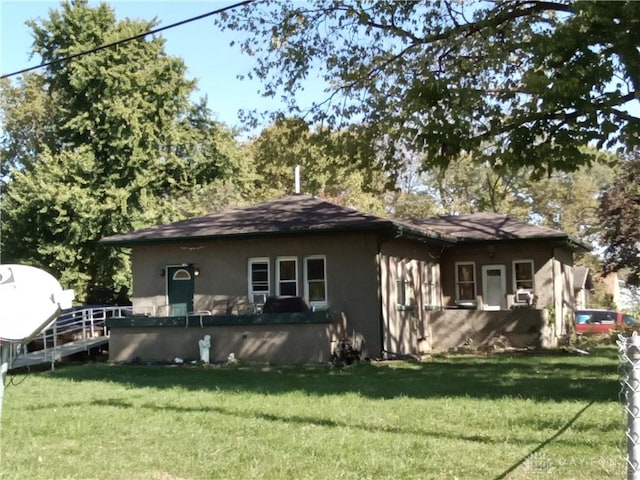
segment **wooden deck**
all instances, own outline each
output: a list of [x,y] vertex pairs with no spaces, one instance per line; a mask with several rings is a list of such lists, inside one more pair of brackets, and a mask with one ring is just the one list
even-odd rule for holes
[[65,343],[57,346],[56,348],[50,348],[22,354],[10,359],[9,370],[19,368],[42,364],[50,363],[61,360],[62,358],[106,344],[110,341],[108,336],[100,336],[78,341]]

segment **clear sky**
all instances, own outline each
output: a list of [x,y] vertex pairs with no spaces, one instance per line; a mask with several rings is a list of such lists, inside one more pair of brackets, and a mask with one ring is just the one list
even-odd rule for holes
[[[215,27],[213,16],[161,32],[161,36],[166,39],[165,49],[169,55],[182,57],[188,69],[187,77],[198,79],[199,87],[198,96],[208,95],[210,107],[219,120],[233,127],[241,127],[237,115],[239,110],[270,110],[280,106],[276,100],[262,98],[258,93],[261,84],[256,80],[238,80],[237,76],[249,73],[256,60],[241,53],[238,46],[229,47],[230,41],[242,38],[236,32],[222,32]],[[45,19],[49,17],[49,10],[59,8],[60,2],[41,0],[0,0],[0,70],[3,75],[41,63],[39,57],[29,58],[33,40],[30,29],[24,24],[27,20],[40,18]],[[115,11],[118,18],[146,19],[150,20],[156,17],[160,27],[168,25],[233,4],[237,0],[202,0],[198,1],[160,0],[113,0],[107,2]],[[322,95],[322,86],[304,89],[308,95]],[[299,100],[304,104],[310,104],[312,98]],[[91,5],[101,2],[90,0]]]

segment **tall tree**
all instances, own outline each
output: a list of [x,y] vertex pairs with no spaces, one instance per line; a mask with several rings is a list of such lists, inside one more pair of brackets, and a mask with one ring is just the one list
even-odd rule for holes
[[34,53],[50,64],[42,74],[26,75],[15,84],[3,83],[2,115],[4,135],[2,139],[2,163],[10,169],[2,198],[2,260],[28,262],[47,269],[74,288],[79,299],[92,284],[115,288],[127,282],[128,268],[125,256],[120,252],[102,247],[97,240],[106,235],[202,212],[209,205],[206,196],[214,186],[232,182],[240,193],[246,191],[248,170],[229,129],[213,121],[205,101],[195,104],[189,100],[196,82],[186,78],[183,60],[166,55],[161,37],[140,39],[67,61],[65,57],[150,30],[155,22],[132,20],[117,21],[113,10],[105,4],[90,8],[86,0],[64,1],[59,10],[52,10],[47,20],[29,22],[34,34]]
[[302,184],[301,188],[303,193],[325,196],[339,203],[351,205],[364,210],[382,213],[383,203],[380,196],[390,187],[384,164],[377,159],[372,147],[372,141],[365,135],[361,135],[357,125],[334,132],[325,128],[312,129],[304,120],[297,118],[279,118],[276,122],[261,132],[248,147],[251,153],[256,170],[256,191],[261,198],[268,198],[293,193],[294,181],[293,170],[298,165],[301,169]]
[[636,152],[624,160],[614,183],[601,197],[600,217],[603,234],[605,270],[609,272],[623,270],[627,271],[627,282],[634,287],[640,286],[640,184],[640,153]]
[[[588,242],[595,244],[600,243],[599,198],[603,191],[610,187],[614,180],[615,170],[611,165],[609,161],[597,162],[590,166],[585,166],[573,172],[558,172],[527,185],[525,191],[531,206],[531,216],[537,218],[540,223],[546,226],[560,230]],[[593,155],[603,156],[594,152]],[[611,155],[604,154],[608,159]]]
[[43,75],[26,74],[19,85],[12,85],[8,79],[0,79],[0,123],[3,127],[0,139],[0,184],[8,176],[12,169],[17,168],[29,167],[52,141],[53,127],[49,121],[53,114],[56,93],[46,93],[46,83]]
[[486,211],[506,214],[518,218],[527,218],[531,207],[526,198],[523,194],[527,187],[530,170],[523,168],[515,170],[504,167],[500,168],[492,167],[485,163],[480,163],[474,155],[465,154],[461,156],[446,169],[432,169],[425,172],[425,181],[428,185],[427,190],[437,200],[445,214],[473,213]]
[[560,230],[595,245],[601,243],[599,214],[600,206],[599,195],[613,183],[615,170],[612,165],[617,161],[610,153],[593,151],[589,153],[599,160],[588,166],[584,166],[572,172],[555,172],[545,178],[531,179],[531,168],[523,167],[515,170],[507,167],[497,168],[468,155],[461,156],[446,169],[431,169],[421,172],[418,182],[413,180],[413,189],[402,191],[388,206],[398,216],[427,216],[435,214],[456,214],[489,211],[507,215]]
[[590,152],[580,148],[591,142],[606,147],[634,148],[640,141],[640,119],[627,107],[638,107],[640,72],[640,3],[632,1],[611,2],[522,0],[502,2],[484,2],[452,0],[403,2],[344,0],[299,2],[295,0],[271,0],[232,11],[219,21],[223,27],[250,32],[242,46],[243,51],[259,58],[254,74],[264,82],[264,95],[285,95],[290,101],[289,109],[295,108],[295,95],[317,68],[329,87],[326,98],[317,102],[312,109],[313,119],[331,122],[355,120],[391,140],[383,144],[387,149],[401,147],[421,151],[427,165],[443,167],[462,154],[492,148],[487,158],[494,165],[515,167],[530,166],[538,177],[556,169],[571,171],[592,161]]

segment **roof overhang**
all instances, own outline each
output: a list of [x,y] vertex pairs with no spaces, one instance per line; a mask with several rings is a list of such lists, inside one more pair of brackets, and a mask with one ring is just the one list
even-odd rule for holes
[[378,234],[393,238],[403,238],[425,243],[448,244],[452,242],[440,235],[430,233],[391,221],[387,221],[386,223],[366,226],[361,225],[352,227],[344,226],[337,228],[310,228],[274,230],[254,232],[239,232],[218,234],[165,236],[141,236],[133,238],[127,234],[115,235],[101,239],[99,243],[110,246],[127,248],[145,245],[174,244],[183,243],[198,243],[202,242],[245,239],[278,238],[294,236],[318,236],[345,235],[357,233],[367,233]]

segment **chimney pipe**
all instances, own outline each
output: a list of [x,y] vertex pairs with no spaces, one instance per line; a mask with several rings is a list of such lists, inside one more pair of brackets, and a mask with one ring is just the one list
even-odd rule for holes
[[300,167],[298,164],[294,169],[294,193],[296,194],[300,194]]

